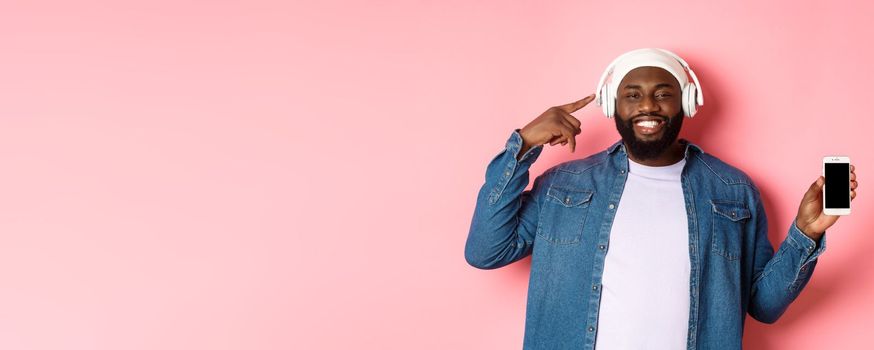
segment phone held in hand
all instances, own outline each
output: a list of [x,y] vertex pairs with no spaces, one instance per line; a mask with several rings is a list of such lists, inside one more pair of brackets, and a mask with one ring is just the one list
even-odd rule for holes
[[851,192],[850,185],[850,161],[849,157],[843,156],[828,156],[823,158],[823,175],[825,179],[825,184],[823,187],[823,210],[826,215],[850,215]]

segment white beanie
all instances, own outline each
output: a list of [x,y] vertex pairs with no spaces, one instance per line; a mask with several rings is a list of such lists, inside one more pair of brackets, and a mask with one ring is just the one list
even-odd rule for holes
[[688,82],[688,77],[683,66],[678,60],[665,50],[654,48],[643,48],[630,51],[623,54],[616,58],[611,80],[608,87],[614,96],[617,96],[619,85],[626,74],[632,70],[639,67],[657,67],[662,68],[669,72],[677,79],[680,89],[684,88]]

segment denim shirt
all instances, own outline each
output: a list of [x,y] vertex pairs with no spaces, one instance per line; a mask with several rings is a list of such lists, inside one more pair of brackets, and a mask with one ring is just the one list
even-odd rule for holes
[[[522,144],[520,129],[515,129],[501,152],[492,159],[486,169],[485,182],[479,191],[465,247],[465,260],[478,269],[499,268],[532,255],[527,300],[523,349],[593,349],[596,339],[601,292],[601,282],[611,229],[628,174],[628,162],[624,143],[618,141],[605,150],[584,159],[573,160],[553,166],[535,179],[531,190],[525,190],[529,180],[528,169],[542,151],[543,145],[532,147],[517,161]],[[802,233],[793,222],[776,254],[767,236],[767,220],[759,191],[746,174],[683,139],[685,163],[681,178],[689,229],[690,297],[687,349],[740,349],[746,313],[763,323],[774,323],[809,281],[819,256],[825,249],[825,234],[818,243]]]

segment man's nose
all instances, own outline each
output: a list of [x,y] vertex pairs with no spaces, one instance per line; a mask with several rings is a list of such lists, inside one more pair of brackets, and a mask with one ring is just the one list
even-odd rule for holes
[[640,113],[648,113],[659,110],[659,105],[652,96],[644,95],[639,103],[638,108]]

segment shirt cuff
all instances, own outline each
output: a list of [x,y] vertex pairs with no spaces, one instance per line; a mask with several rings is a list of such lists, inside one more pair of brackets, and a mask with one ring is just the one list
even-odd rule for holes
[[506,146],[507,150],[512,154],[514,159],[518,158],[520,163],[525,162],[534,162],[543,150],[543,145],[536,145],[527,150],[525,154],[524,153],[520,159],[518,156],[523,144],[523,140],[520,133],[522,129],[518,128],[513,130],[513,132],[507,141]]
[[809,262],[818,258],[823,253],[826,248],[826,235],[825,231],[818,242],[816,242],[801,231],[796,222],[793,219],[793,223],[789,231],[789,238],[792,245],[798,249],[804,252],[801,265],[804,266]]

